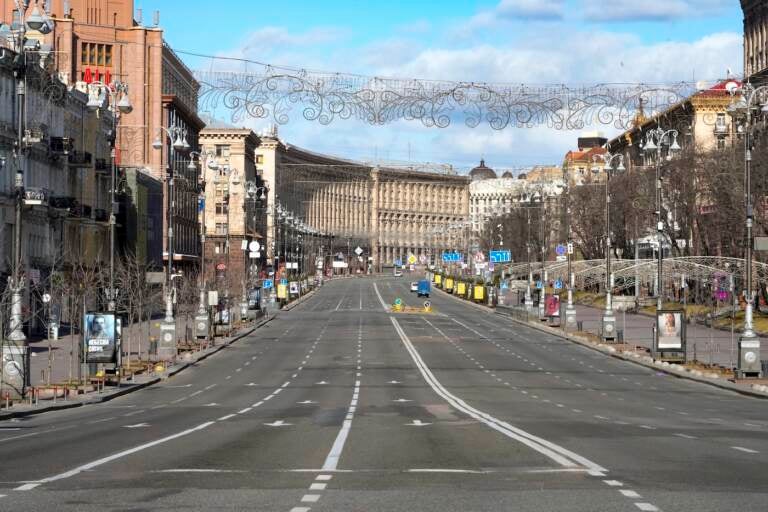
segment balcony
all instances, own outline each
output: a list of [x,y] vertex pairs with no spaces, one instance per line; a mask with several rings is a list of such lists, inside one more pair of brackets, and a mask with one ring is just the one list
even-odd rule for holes
[[61,209],[65,210],[69,210],[77,206],[77,200],[73,197],[59,196],[57,197],[51,197],[49,201],[49,206],[53,208]]
[[84,218],[90,218],[92,210],[91,206],[85,205],[76,205],[68,209],[73,217]]
[[67,155],[73,148],[74,141],[68,137],[51,137],[50,139],[49,148],[52,153],[59,154]]
[[98,208],[94,210],[94,220],[98,222],[109,222],[109,213],[107,210]]
[[68,155],[68,161],[70,167],[81,168],[86,168],[91,167],[93,159],[91,153],[87,152],[74,151]]

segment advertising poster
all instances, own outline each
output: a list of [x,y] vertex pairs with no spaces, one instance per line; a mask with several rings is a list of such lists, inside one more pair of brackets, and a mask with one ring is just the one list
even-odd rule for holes
[[545,298],[545,315],[549,317],[560,317],[560,297],[556,295],[547,295]]
[[86,363],[116,363],[117,359],[116,322],[114,313],[103,313],[96,312],[85,314],[85,328],[84,335],[86,358]]
[[288,286],[284,284],[279,284],[277,287],[277,295],[278,299],[285,299],[287,298]]
[[299,293],[299,283],[294,281],[289,283],[289,290],[291,295],[298,295]]
[[659,311],[657,318],[657,348],[660,350],[664,349],[669,350],[681,350],[683,346],[683,336],[682,332],[683,320],[682,312],[678,311]]

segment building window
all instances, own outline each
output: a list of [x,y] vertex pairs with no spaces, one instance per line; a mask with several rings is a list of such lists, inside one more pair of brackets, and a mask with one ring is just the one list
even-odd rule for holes
[[226,242],[217,242],[216,241],[214,251],[215,249],[215,254],[221,254],[225,253],[226,246]]
[[256,163],[259,164],[263,164],[264,158],[264,156],[262,155],[256,155]]
[[216,223],[216,235],[226,235],[228,230],[228,224],[226,223]]
[[717,149],[721,150],[726,149],[726,141],[724,137],[718,137],[717,140]]
[[113,45],[93,43],[81,43],[81,64],[85,66],[104,66],[111,67],[113,58]]
[[230,146],[228,145],[218,145],[218,143],[215,147],[215,152],[217,157],[228,158],[230,155]]
[[217,215],[228,214],[229,210],[228,209],[228,203],[224,202],[217,202],[216,205],[216,213]]

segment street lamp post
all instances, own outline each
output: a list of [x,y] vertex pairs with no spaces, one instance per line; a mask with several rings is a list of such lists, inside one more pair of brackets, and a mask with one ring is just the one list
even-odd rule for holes
[[[602,319],[602,338],[607,341],[616,339],[616,320],[612,305],[612,296],[613,278],[611,268],[611,254],[612,250],[610,220],[610,207],[611,199],[609,186],[611,174],[614,170],[618,172],[623,172],[626,170],[624,166],[624,156],[620,154],[605,153],[593,156],[593,161],[602,160],[604,164],[603,169],[606,175],[605,180],[605,255],[606,277],[605,285],[606,295],[606,303],[604,313]],[[600,170],[597,166],[592,169],[596,175]],[[618,162],[614,168],[614,162]]]
[[198,180],[198,187],[199,199],[202,203],[199,239],[200,245],[200,265],[198,278],[199,292],[199,301],[197,315],[195,319],[196,333],[196,338],[204,340],[208,339],[210,335],[210,316],[209,318],[206,296],[207,287],[206,268],[206,255],[205,251],[206,239],[206,211],[207,207],[205,193],[206,182],[205,177],[205,167],[215,172],[220,168],[214,158],[215,156],[213,152],[201,151],[192,151],[189,153],[190,161],[187,168],[191,172],[197,171],[197,166],[194,160],[197,158],[202,170]]
[[[16,168],[14,184],[15,198],[14,247],[11,278],[9,283],[12,291],[11,300],[10,331],[6,339],[17,346],[14,350],[18,350],[18,345],[26,345],[27,339],[23,331],[22,300],[23,281],[21,268],[22,264],[22,212],[24,200],[24,155],[27,150],[25,135],[26,127],[25,123],[27,52],[37,52],[40,46],[37,41],[29,41],[26,36],[28,30],[33,30],[47,35],[52,29],[52,21],[35,6],[30,16],[24,21],[25,11],[18,0],[15,0],[15,8],[19,16],[19,23],[12,26],[0,24],[0,31],[12,44],[15,53],[13,67],[15,81],[17,105],[17,138],[14,153]],[[24,381],[28,380],[28,376],[24,374]]]
[[745,154],[744,175],[745,213],[746,228],[745,269],[746,274],[744,296],[746,301],[744,329],[739,339],[738,352],[738,365],[735,376],[742,378],[750,376],[762,377],[762,372],[760,354],[760,341],[754,330],[753,321],[754,293],[752,279],[753,240],[752,233],[754,215],[753,210],[751,185],[753,136],[758,123],[753,123],[753,118],[759,102],[760,114],[764,116],[768,114],[768,86],[755,87],[747,82],[740,87],[729,87],[729,92],[734,96],[740,92],[740,98],[733,101],[727,110],[742,123],[744,130],[744,150]]
[[662,213],[663,206],[662,193],[661,160],[662,162],[663,147],[668,146],[667,160],[671,160],[674,154],[678,153],[681,149],[677,141],[678,135],[678,130],[666,130],[660,127],[648,131],[642,148],[648,156],[655,154],[655,172],[657,231],[658,252],[657,267],[657,310],[663,309],[663,297],[664,293],[663,276],[663,235],[664,223]]
[[161,327],[162,333],[162,344],[158,346],[158,356],[162,359],[171,359],[176,355],[175,338],[175,322],[173,308],[173,301],[175,293],[173,279],[174,243],[174,232],[173,227],[175,202],[174,191],[175,151],[187,151],[190,147],[186,139],[186,130],[173,124],[170,128],[159,127],[158,136],[153,142],[153,149],[162,150],[164,142],[161,136],[166,136],[170,144],[170,151],[167,166],[167,245],[168,262],[166,272],[165,315],[164,323]]
[[110,184],[110,214],[109,218],[110,240],[109,288],[107,293],[108,305],[108,311],[115,312],[117,291],[115,285],[115,249],[116,207],[115,199],[117,166],[117,131],[121,115],[131,113],[133,109],[128,93],[128,85],[117,81],[112,84],[106,84],[100,81],[90,83],[89,87],[97,87],[97,93],[90,96],[87,107],[93,111],[98,112],[105,102],[105,96],[109,96],[109,107],[112,112],[112,127],[110,155],[111,161]]

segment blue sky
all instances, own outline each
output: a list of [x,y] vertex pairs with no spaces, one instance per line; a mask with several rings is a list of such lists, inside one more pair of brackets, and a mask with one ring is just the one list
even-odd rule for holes
[[[136,0],[136,8],[142,8],[148,21],[153,10],[161,9],[161,25],[166,31],[166,39],[174,48],[208,54],[234,56],[270,63],[313,69],[387,76],[494,82],[535,83],[662,82],[689,80],[714,80],[725,76],[727,68],[740,75],[742,68],[741,38],[742,14],[737,0],[394,0],[386,2],[357,0],[257,2],[245,0],[228,0],[213,10],[209,0]],[[490,165],[501,168],[520,167],[541,163],[560,163],[565,152],[575,144],[578,132],[557,132],[543,128],[495,130],[454,125],[446,129],[427,129],[416,123],[400,123],[379,128],[350,121],[323,126],[293,117],[291,123],[280,127],[281,138],[309,149],[359,159],[383,158],[450,163],[466,169],[484,156]],[[192,68],[208,68],[211,61],[184,57]],[[257,131],[269,123],[265,121],[247,123]],[[597,126],[609,136],[615,131]]]

